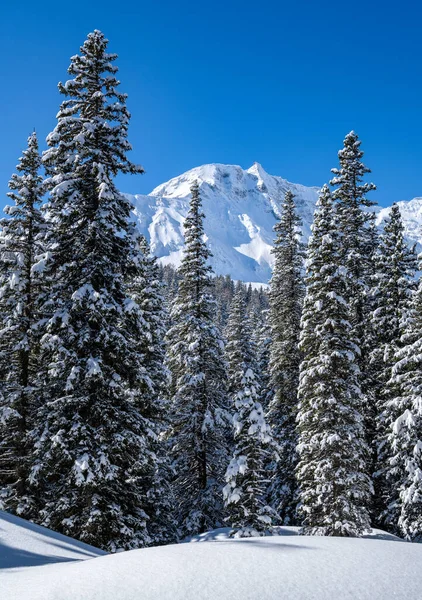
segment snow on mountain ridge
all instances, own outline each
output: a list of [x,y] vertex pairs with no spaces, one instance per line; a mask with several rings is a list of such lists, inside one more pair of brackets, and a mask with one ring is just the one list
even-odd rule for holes
[[[158,186],[147,196],[142,195],[128,196],[134,204],[134,213],[139,229],[149,240],[152,250],[163,264],[172,264],[176,267],[180,266],[183,250],[183,223],[189,208],[190,189],[194,181],[198,179],[206,217],[205,228],[208,244],[213,254],[211,262],[215,272],[222,275],[229,274],[234,278],[249,282],[267,283],[270,277],[273,260],[271,250],[274,237],[273,227],[279,218],[281,203],[288,188],[295,194],[298,211],[302,218],[304,239],[308,239],[319,188],[292,183],[280,177],[268,174],[259,163],[254,163],[247,171],[236,165],[213,163],[196,167]],[[398,202],[402,213],[408,242],[422,242],[421,226],[422,222],[422,198],[416,198],[408,202]],[[380,227],[389,213],[390,208],[377,208],[377,221]]]
[[[422,197],[417,197],[409,201],[398,201],[397,204],[399,207],[404,224],[405,234],[408,243],[416,243],[419,247],[422,243]],[[391,208],[390,206],[385,208],[380,208],[377,215],[377,225],[382,226],[383,222],[387,217]]]
[[164,265],[170,263],[177,267],[181,262],[183,243],[183,222],[189,207],[190,189],[194,181],[198,179],[206,217],[205,228],[209,246],[213,254],[212,265],[217,274],[230,274],[235,279],[265,283],[270,279],[272,260],[271,250],[274,235],[273,228],[279,216],[281,203],[286,191],[290,188],[296,196],[299,210],[304,220],[304,233],[307,238],[319,188],[309,188],[269,174],[256,162],[247,171],[236,165],[215,164],[197,167],[157,187],[147,196],[136,195],[130,197],[135,207],[134,213],[140,230],[150,242],[152,250]]

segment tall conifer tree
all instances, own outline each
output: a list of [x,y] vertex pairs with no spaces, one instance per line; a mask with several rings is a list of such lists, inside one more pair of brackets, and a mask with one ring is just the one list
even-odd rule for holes
[[260,401],[260,387],[256,371],[256,354],[252,339],[250,324],[246,312],[246,304],[243,290],[239,288],[232,302],[226,333],[227,342],[226,355],[228,366],[228,381],[233,413],[234,452],[226,473],[227,484],[223,490],[226,505],[228,508],[233,529],[232,534],[236,537],[249,537],[265,534],[271,524],[272,512],[266,501],[266,490],[268,483],[268,475],[265,470],[269,455],[273,447],[270,429],[266,422],[262,405]]
[[37,262],[44,249],[43,242],[45,226],[39,209],[44,191],[37,137],[35,132],[28,137],[28,145],[9,183],[10,191],[7,196],[15,203],[5,208],[7,218],[1,219],[0,250],[0,424],[0,501],[5,509],[29,517],[33,509],[33,500],[28,479],[31,453],[28,432],[31,428],[40,390],[38,350],[39,338],[36,325],[39,319],[42,300],[42,288],[37,271]]
[[[377,241],[376,230],[374,226],[374,213],[366,209],[374,206],[374,202],[367,198],[368,193],[376,189],[374,183],[364,182],[365,175],[371,172],[361,161],[364,154],[360,147],[361,143],[356,133],[352,131],[344,138],[344,146],[338,153],[340,166],[331,170],[335,176],[330,183],[334,188],[332,194],[336,207],[337,221],[341,236],[341,249],[343,264],[348,271],[346,298],[350,308],[350,317],[361,352],[359,361],[362,369],[368,362],[366,352],[366,325],[369,321],[369,307],[368,298],[374,272],[374,260]],[[362,371],[363,379],[366,372]]]
[[389,383],[392,373],[395,353],[402,346],[401,340],[413,293],[416,284],[414,279],[417,268],[417,261],[414,248],[408,248],[404,239],[404,230],[399,208],[397,204],[393,204],[390,215],[385,225],[383,233],[380,237],[379,251],[376,256],[376,272],[372,294],[373,309],[371,316],[371,322],[374,347],[370,355],[370,368],[372,375],[376,412],[376,425],[375,448],[376,452],[375,493],[375,519],[383,526],[397,525],[398,515],[396,511],[398,494],[396,486],[391,476],[387,481],[386,474],[389,470],[388,463],[391,452],[387,439],[391,429],[393,416],[390,410],[389,398],[395,394],[393,382],[391,387]]
[[370,527],[369,506],[371,495],[371,483],[365,469],[368,456],[362,412],[363,398],[359,384],[358,348],[354,336],[354,330],[349,320],[349,308],[345,298],[348,284],[347,271],[342,264],[341,237],[333,220],[333,203],[328,187],[324,186],[319,199],[309,244],[306,281],[307,289],[304,306],[300,347],[304,356],[300,371],[298,428],[299,436],[298,450],[300,458],[297,473],[300,489],[300,512],[303,519],[303,533],[318,535],[357,536]]
[[51,287],[50,313],[43,341],[44,361],[50,366],[44,393],[45,402],[38,417],[40,425],[32,434],[37,441],[36,462],[31,476],[43,502],[37,521],[51,528],[108,550],[138,547],[152,542],[144,483],[155,467],[156,455],[150,439],[152,425],[150,392],[145,393],[147,375],[142,367],[143,356],[139,349],[139,340],[144,338],[143,323],[130,317],[133,313],[133,304],[127,285],[127,275],[134,253],[134,227],[130,219],[131,204],[115,187],[113,177],[119,173],[142,173],[142,168],[131,163],[126,155],[131,148],[127,138],[130,115],[126,107],[126,95],[118,91],[117,68],[112,64],[118,56],[107,52],[108,41],[99,30],[88,35],[79,55],[73,56],[68,70],[72,78],[58,88],[65,98],[60,108],[57,126],[47,139],[49,147],[42,158],[49,178],[50,197],[48,214],[52,229],[52,256],[47,272]]
[[270,353],[270,363],[271,385],[275,393],[269,404],[268,419],[273,431],[275,440],[280,449],[280,459],[276,464],[270,492],[271,504],[286,524],[294,522],[296,518],[297,490],[294,473],[297,460],[296,447],[297,439],[295,425],[297,410],[297,394],[301,354],[298,347],[300,331],[300,321],[304,294],[303,271],[304,247],[300,240],[301,236],[301,220],[297,213],[293,194],[287,190],[282,206],[280,222],[273,228],[277,233],[273,251],[275,259],[273,274],[271,279],[269,300],[270,304],[269,319],[272,339]]
[[174,505],[171,482],[172,476],[167,444],[164,440],[169,423],[169,407],[166,397],[169,380],[169,373],[165,365],[165,337],[168,318],[163,295],[163,285],[159,280],[159,269],[156,258],[151,254],[149,245],[145,237],[135,232],[135,239],[133,260],[128,269],[128,292],[133,303],[128,311],[129,327],[133,327],[133,335],[137,345],[139,367],[143,374],[142,399],[143,397],[142,414],[149,419],[149,449],[155,453],[155,460],[151,461],[149,470],[140,481],[146,501],[145,509],[150,519],[148,530],[153,544],[170,543],[178,537],[173,517]]
[[178,511],[178,519],[181,535],[187,535],[205,531],[223,522],[222,497],[224,466],[227,462],[227,431],[228,423],[223,344],[218,328],[215,323],[216,304],[211,295],[211,268],[207,263],[210,253],[204,240],[203,215],[198,182],[191,187],[192,194],[190,208],[184,224],[185,232],[185,249],[179,273],[180,277],[178,293],[171,316],[173,324],[168,334],[168,364],[172,375],[171,398],[172,425],[170,435],[176,475],[174,485]]
[[419,280],[418,290],[413,294],[410,310],[403,318],[404,333],[400,340],[400,347],[395,353],[391,379],[387,384],[381,420],[382,426],[387,433],[386,444],[382,445],[383,470],[387,486],[385,521],[394,529],[410,541],[422,541],[422,409],[421,405],[422,377],[422,281]]
[[[368,442],[372,447],[375,428],[375,400],[373,395],[371,374],[368,368],[371,345],[370,317],[371,305],[369,298],[374,272],[374,259],[376,251],[377,235],[374,225],[375,213],[369,210],[375,204],[366,195],[377,188],[374,184],[364,181],[364,177],[372,171],[362,163],[363,153],[360,140],[355,132],[351,131],[345,138],[343,148],[338,152],[339,168],[331,169],[334,176],[330,183],[334,188],[332,194],[335,201],[338,224],[341,236],[341,252],[342,264],[347,268],[347,289],[345,293],[345,299],[349,306],[350,321],[354,329],[353,334],[360,351],[359,360],[361,385],[366,397],[366,402],[364,408]],[[368,462],[368,471],[372,470],[373,463],[372,456]]]
[[350,305],[352,321],[358,340],[362,343],[364,338],[365,310],[368,289],[373,268],[371,262],[373,258],[372,246],[373,232],[371,225],[374,218],[373,213],[365,209],[372,207],[375,203],[366,197],[369,192],[376,189],[375,184],[362,181],[364,176],[372,171],[361,162],[364,152],[360,149],[361,143],[356,133],[352,131],[345,137],[344,146],[338,153],[340,167],[331,170],[335,176],[330,183],[334,188],[332,195],[336,205],[337,222],[341,235],[341,250],[343,263],[348,272],[348,281],[347,300]]

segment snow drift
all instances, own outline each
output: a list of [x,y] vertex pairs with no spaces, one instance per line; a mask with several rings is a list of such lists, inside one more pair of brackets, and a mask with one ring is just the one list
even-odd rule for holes
[[[53,563],[75,561],[105,555],[103,551],[73,539],[4,512],[0,510],[0,574],[9,569],[38,566]],[[0,593],[0,598],[4,597]]]
[[[379,531],[363,539],[330,538],[298,536],[296,527],[276,528],[274,537],[229,540],[227,529],[214,531],[193,538],[187,543],[107,555],[98,550],[0,512],[1,550],[3,565],[0,571],[0,600],[215,600],[222,597],[237,600],[348,600],[385,600],[389,598],[418,600],[422,586],[422,545],[408,543]],[[25,553],[31,553],[39,558],[29,560]]]

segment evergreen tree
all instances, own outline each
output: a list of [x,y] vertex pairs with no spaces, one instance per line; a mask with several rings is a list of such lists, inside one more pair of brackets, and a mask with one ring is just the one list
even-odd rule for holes
[[280,458],[276,465],[270,492],[270,503],[286,524],[295,522],[297,499],[297,488],[294,474],[297,461],[296,446],[297,442],[295,424],[297,412],[297,392],[301,355],[298,347],[300,331],[300,323],[304,291],[302,272],[304,253],[304,247],[300,240],[301,236],[301,218],[297,215],[293,193],[287,191],[281,209],[281,220],[274,228],[277,234],[273,251],[275,259],[273,274],[270,284],[269,303],[269,321],[272,339],[270,357],[271,385],[274,391],[274,395],[269,405],[268,418],[276,442],[280,448]]
[[335,176],[330,183],[335,188],[332,193],[335,204],[338,225],[341,235],[341,259],[348,272],[347,287],[345,298],[349,305],[351,322],[354,328],[354,334],[361,351],[359,362],[362,372],[363,383],[365,386],[365,373],[364,369],[368,362],[368,357],[366,351],[367,325],[369,321],[370,304],[368,298],[374,272],[374,259],[376,250],[377,236],[374,224],[375,214],[367,209],[376,204],[367,198],[368,193],[376,189],[375,184],[362,181],[364,176],[372,171],[361,162],[364,152],[360,149],[361,143],[356,133],[352,131],[345,137],[344,146],[338,153],[340,168],[335,168],[331,170]]
[[269,404],[274,393],[271,384],[271,379],[269,369],[271,346],[271,329],[269,323],[269,311],[267,309],[262,311],[262,324],[259,332],[257,356],[258,371],[261,387],[261,401],[265,411],[267,411]]
[[374,400],[372,396],[372,382],[368,368],[371,336],[369,330],[371,305],[368,300],[374,273],[374,258],[376,250],[377,236],[374,224],[375,214],[367,209],[376,204],[367,198],[368,193],[377,187],[372,183],[364,182],[365,175],[371,172],[362,162],[363,152],[360,147],[361,141],[353,130],[344,138],[344,146],[338,153],[340,167],[331,170],[335,176],[330,183],[335,188],[332,193],[335,203],[342,243],[341,247],[342,263],[346,268],[348,273],[345,299],[349,305],[350,319],[360,351],[359,364],[361,371],[361,385],[367,398],[365,411],[368,440],[372,443],[375,413]]
[[255,353],[251,342],[252,338],[246,311],[246,305],[243,290],[239,289],[233,299],[226,332],[227,341],[226,350],[229,378],[229,388],[234,414],[233,420],[234,436],[234,453],[226,473],[226,485],[223,491],[226,505],[229,511],[233,529],[232,534],[236,537],[249,537],[265,534],[271,524],[271,510],[267,505],[265,498],[267,483],[265,465],[268,461],[269,451],[272,441],[269,427],[266,423],[263,409],[260,400],[260,388],[256,373]]
[[421,406],[422,378],[422,283],[420,279],[417,291],[413,294],[410,310],[403,318],[404,333],[400,341],[400,347],[395,353],[391,379],[387,385],[380,425],[387,431],[387,443],[382,446],[382,456],[385,468],[384,473],[387,484],[387,508],[385,518],[386,522],[410,541],[422,541],[422,410]]
[[256,348],[253,336],[250,320],[247,315],[245,288],[238,284],[236,287],[236,291],[231,303],[229,316],[225,334],[226,343],[225,348],[225,355],[227,366],[227,373],[228,391],[231,398],[238,392],[243,376],[243,372],[250,368],[255,372],[257,370],[256,353]]
[[350,306],[352,324],[355,329],[355,334],[360,343],[364,341],[365,313],[366,299],[370,283],[369,279],[373,271],[371,261],[373,257],[373,229],[371,225],[375,217],[370,211],[364,210],[376,204],[366,197],[367,193],[377,188],[374,184],[363,182],[364,176],[371,172],[361,161],[364,153],[360,148],[361,142],[356,133],[352,131],[345,137],[344,146],[338,153],[340,168],[335,168],[331,170],[335,176],[329,183],[336,188],[331,192],[336,206],[337,221],[341,236],[341,257],[348,272],[348,286],[346,299]]
[[9,184],[10,191],[7,196],[15,203],[5,208],[6,218],[1,219],[0,256],[0,418],[0,503],[5,509],[24,516],[30,515],[33,505],[33,499],[28,480],[30,461],[30,445],[27,434],[31,426],[39,392],[38,371],[40,367],[38,356],[38,337],[36,325],[39,318],[42,290],[37,272],[37,262],[43,251],[44,222],[39,209],[44,191],[42,178],[40,174],[41,158],[39,154],[37,137],[35,132],[28,137],[28,145],[17,166],[18,173],[13,174]]
[[398,506],[392,499],[397,496],[396,487],[390,475],[390,482],[386,480],[385,475],[388,464],[390,449],[387,440],[392,424],[389,406],[389,395],[396,393],[389,386],[395,353],[401,346],[400,340],[403,334],[403,325],[410,307],[411,298],[415,287],[415,273],[417,269],[417,262],[414,248],[409,249],[404,240],[404,230],[398,205],[394,204],[380,239],[379,250],[375,259],[376,271],[372,293],[373,308],[371,316],[371,322],[374,347],[370,355],[370,369],[372,373],[373,389],[377,417],[376,443],[375,504],[375,517],[382,526],[397,524],[399,514],[394,514],[393,506]]
[[345,297],[348,285],[347,271],[342,264],[341,248],[342,240],[333,217],[333,203],[328,187],[324,186],[319,199],[309,244],[306,281],[307,289],[304,306],[300,347],[304,356],[300,371],[298,429],[299,435],[298,452],[300,457],[297,473],[300,489],[300,512],[303,519],[303,533],[317,535],[358,536],[370,527],[369,508],[371,493],[371,482],[365,471],[368,451],[362,414],[363,397],[359,384],[358,348],[349,319],[349,309]]
[[73,56],[68,70],[72,78],[58,88],[65,98],[60,108],[57,126],[47,139],[49,148],[42,157],[49,177],[50,199],[47,210],[52,228],[52,257],[46,272],[51,288],[50,312],[43,340],[43,359],[49,367],[44,393],[44,404],[38,416],[39,426],[31,433],[37,442],[36,461],[31,477],[43,502],[36,519],[45,526],[111,551],[142,546],[153,542],[148,528],[149,516],[146,511],[151,503],[145,496],[144,484],[156,467],[156,455],[151,440],[154,418],[151,414],[151,392],[143,364],[144,357],[139,348],[139,340],[145,337],[144,322],[137,318],[127,284],[128,270],[134,255],[134,227],[130,219],[131,204],[115,187],[113,177],[119,173],[141,173],[142,169],[129,161],[125,155],[131,148],[127,138],[130,115],[126,107],[126,96],[118,91],[117,68],[112,64],[118,56],[107,53],[108,40],[97,30],[88,35],[79,55]]
[[165,365],[165,345],[166,325],[168,320],[163,297],[163,285],[159,279],[159,269],[156,258],[151,254],[149,245],[145,237],[135,232],[133,260],[128,269],[128,293],[134,304],[132,305],[141,323],[137,328],[142,331],[142,336],[137,341],[139,348],[139,352],[143,357],[141,367],[146,376],[144,383],[146,387],[143,394],[145,408],[148,404],[150,414],[159,413],[163,414],[166,410],[164,397],[167,390],[169,373]]
[[196,181],[191,188],[192,196],[189,211],[185,221],[185,249],[179,273],[181,277],[178,292],[171,315],[173,325],[168,334],[168,363],[172,376],[171,392],[172,414],[172,424],[170,432],[172,451],[176,473],[174,484],[181,535],[187,535],[205,531],[221,523],[223,518],[222,497],[223,468],[227,461],[227,402],[225,384],[225,364],[223,356],[223,345],[218,328],[214,321],[216,306],[210,293],[211,283],[211,267],[207,264],[210,254],[204,241],[203,218],[199,188]]
[[353,337],[359,349],[358,360],[360,371],[360,388],[365,398],[362,408],[365,424],[366,438],[370,450],[367,462],[367,473],[373,473],[375,469],[376,455],[375,445],[376,429],[376,400],[375,396],[376,376],[370,366],[370,356],[376,345],[370,317],[373,307],[371,300],[371,290],[375,273],[375,266],[374,262],[378,240],[377,229],[375,225],[375,213],[369,210],[375,203],[367,198],[368,193],[377,187],[372,183],[364,182],[364,177],[371,171],[362,162],[363,153],[360,140],[353,130],[345,137],[343,147],[338,153],[340,167],[332,170],[334,177],[330,183],[335,188],[332,193],[335,201],[335,209],[338,217],[337,221],[341,237],[341,264],[347,269],[347,288],[343,294],[349,308],[349,319],[353,329]]
[[143,399],[142,414],[149,419],[150,426],[148,431],[150,448],[155,454],[157,460],[151,461],[151,469],[149,473],[145,473],[141,482],[146,502],[145,509],[150,518],[148,529],[153,544],[169,543],[177,539],[177,532],[171,517],[174,507],[171,483],[172,475],[168,457],[168,447],[164,440],[165,434],[169,425],[168,418],[169,407],[166,397],[169,374],[165,364],[165,337],[168,320],[163,294],[163,285],[159,279],[159,269],[156,258],[152,255],[146,238],[136,233],[135,238],[133,261],[129,268],[128,285],[130,297],[133,301],[132,310],[128,312],[129,324],[133,325],[133,333],[137,346],[138,355],[141,360],[139,366],[143,373]]

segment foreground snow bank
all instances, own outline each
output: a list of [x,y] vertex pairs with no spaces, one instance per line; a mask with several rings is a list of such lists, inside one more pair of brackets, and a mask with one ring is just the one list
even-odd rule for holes
[[[107,554],[98,549],[22,519],[4,512],[0,510],[0,578],[4,569],[13,569],[23,567],[32,567],[61,562],[77,561]],[[0,598],[4,598],[1,593]]]
[[236,600],[352,600],[419,599],[422,586],[422,545],[406,543],[380,531],[364,539],[298,537],[296,528],[278,528],[274,537],[234,540],[228,539],[228,530],[218,530],[192,538],[189,543],[127,552],[74,562],[61,562],[39,566],[5,569],[0,572],[1,600],[214,600],[221,598]]

